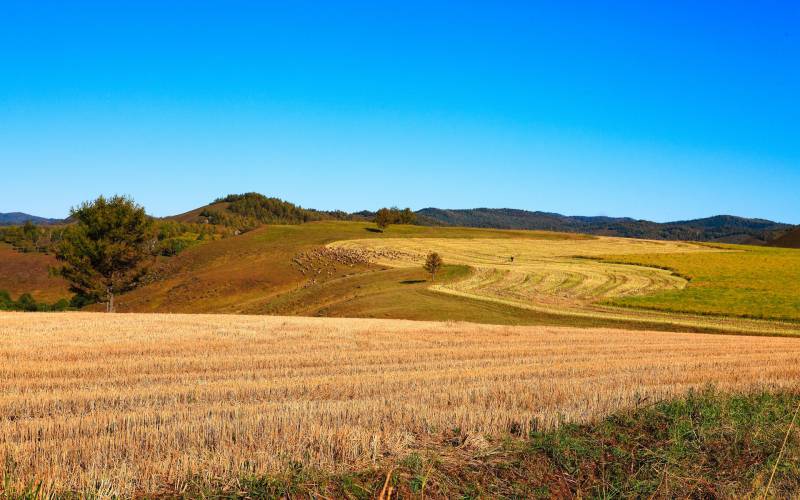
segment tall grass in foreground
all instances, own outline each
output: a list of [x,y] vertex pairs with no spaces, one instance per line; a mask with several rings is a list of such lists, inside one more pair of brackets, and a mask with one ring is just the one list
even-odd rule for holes
[[382,470],[413,455],[444,453],[455,444],[488,455],[504,439],[518,440],[568,424],[593,423],[618,410],[646,406],[713,383],[721,391],[796,390],[800,377],[800,343],[790,339],[537,327],[502,327],[452,323],[232,316],[39,314],[0,314],[0,464],[8,489],[17,492],[36,481],[58,491],[98,490],[106,494],[129,495],[224,489],[240,478],[288,477],[306,470],[343,478],[362,470]]

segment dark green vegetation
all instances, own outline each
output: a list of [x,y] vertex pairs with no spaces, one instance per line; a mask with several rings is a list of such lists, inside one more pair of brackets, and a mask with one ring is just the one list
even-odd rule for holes
[[84,304],[77,304],[64,299],[60,299],[53,304],[41,303],[37,303],[31,294],[27,293],[22,294],[14,301],[8,291],[0,290],[0,311],[16,311],[39,312],[64,311],[78,307]]
[[445,210],[433,208],[426,208],[416,212],[421,223],[484,228],[543,230],[573,232],[609,236],[651,239],[696,241],[713,241],[755,245],[764,244],[784,234],[792,226],[761,219],[752,219],[723,215],[702,219],[661,223],[628,218],[569,216],[553,213],[528,211],[513,209],[492,209],[486,208],[455,210]]
[[376,224],[382,231],[391,224],[416,224],[416,216],[409,207],[402,210],[396,207],[391,208],[382,208],[377,211],[374,218]]
[[[223,226],[182,222],[166,219],[153,219],[153,224],[155,228],[153,244],[156,252],[166,256],[174,255],[200,241],[218,239],[234,235],[234,230]],[[70,225],[38,225],[28,222],[21,226],[14,226],[0,227],[0,242],[4,242],[10,245],[20,252],[26,253],[31,252],[52,253],[61,240],[65,230]]]
[[0,241],[4,242],[12,246],[20,252],[34,252],[49,253],[60,240],[64,230],[64,226],[50,226],[36,225],[29,221],[20,226],[16,226],[0,227]]
[[[743,395],[728,395],[708,389],[674,401],[660,402],[612,415],[593,425],[565,425],[556,430],[519,436],[511,429],[506,438],[492,442],[475,440],[453,428],[443,443],[431,443],[429,450],[410,455],[398,463],[386,463],[369,470],[349,474],[329,475],[297,466],[283,475],[268,477],[244,477],[213,492],[188,484],[185,497],[226,498],[377,498],[391,490],[394,498],[724,498],[762,497],[766,492],[770,498],[790,498],[800,493],[800,433],[796,428],[790,433],[780,461],[778,457],[800,397],[797,393],[758,393]],[[777,462],[776,474],[767,492],[766,487]]]
[[102,196],[92,202],[86,202],[71,211],[71,217],[77,222],[66,228],[56,248],[56,258],[63,263],[57,272],[70,283],[70,290],[88,302],[107,301],[107,311],[114,312],[114,295],[135,288],[147,271],[147,261],[154,253],[152,220],[147,216],[143,208],[126,197],[116,196],[106,199]]
[[312,209],[306,209],[292,203],[279,199],[252,192],[241,194],[233,194],[215,200],[210,205],[170,218],[178,221],[216,225],[232,229],[237,233],[246,232],[265,224],[299,224],[307,222],[325,220],[361,220],[361,218],[341,211],[320,211]]
[[677,312],[690,312],[704,314],[717,314],[753,318],[800,320],[800,250],[762,247],[725,246],[732,251],[688,254],[632,255],[608,257],[608,260],[669,269],[690,279],[689,285],[683,290],[668,291],[642,296],[623,297],[612,302],[617,305]]

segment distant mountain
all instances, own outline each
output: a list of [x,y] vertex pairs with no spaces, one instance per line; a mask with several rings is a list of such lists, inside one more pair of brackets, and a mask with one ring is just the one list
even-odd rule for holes
[[23,224],[28,221],[33,222],[31,223],[42,225],[59,224],[65,221],[61,219],[53,219],[40,217],[19,212],[13,212],[11,213],[0,213],[0,226],[19,225]]
[[601,235],[651,239],[674,240],[707,241],[763,245],[779,236],[793,226],[762,219],[752,219],[727,215],[721,215],[700,219],[660,223],[623,217],[623,218],[599,216],[592,217],[582,216],[567,216],[555,213],[514,209],[495,209],[485,208],[448,210],[433,208],[426,208],[416,212],[420,223],[485,228],[545,230],[583,233]]

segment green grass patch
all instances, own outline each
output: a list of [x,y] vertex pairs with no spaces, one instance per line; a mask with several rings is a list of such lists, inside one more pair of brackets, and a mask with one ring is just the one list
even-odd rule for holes
[[605,259],[614,262],[642,265],[668,269],[691,280],[685,289],[661,292],[648,295],[619,298],[608,302],[613,305],[677,312],[736,316],[749,318],[800,321],[800,250],[775,248],[736,246],[730,245],[723,248],[734,251],[699,253],[610,256]]

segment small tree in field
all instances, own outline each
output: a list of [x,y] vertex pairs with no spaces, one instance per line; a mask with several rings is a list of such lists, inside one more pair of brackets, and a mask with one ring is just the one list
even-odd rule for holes
[[391,223],[393,222],[393,217],[390,209],[386,208],[381,208],[376,212],[375,222],[380,229],[383,230]]
[[153,255],[154,239],[152,233],[152,221],[146,214],[144,209],[128,197],[116,196],[107,199],[101,196],[92,202],[85,202],[80,206],[71,210],[71,216],[76,222],[65,230],[61,241],[56,250],[56,258],[64,263],[56,272],[69,281],[71,291],[95,301],[106,299],[108,312],[114,312],[114,295],[134,288],[146,271],[145,262]]
[[430,252],[427,257],[424,266],[423,266],[426,271],[431,274],[432,281],[435,281],[435,274],[439,271],[443,264],[442,258],[439,254],[435,252]]

